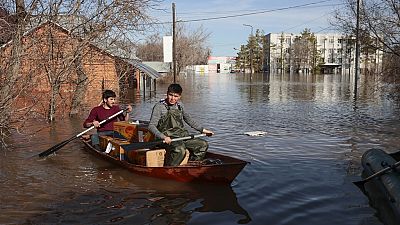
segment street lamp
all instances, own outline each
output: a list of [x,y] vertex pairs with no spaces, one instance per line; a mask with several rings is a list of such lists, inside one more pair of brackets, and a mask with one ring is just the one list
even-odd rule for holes
[[243,26],[246,26],[251,27],[250,45],[250,73],[251,75],[253,70],[252,69],[253,57],[252,59],[253,55],[253,47],[252,43],[253,33],[253,26],[252,26],[248,24],[243,24]]
[[243,24],[243,26],[246,26],[251,27],[251,36],[253,36],[253,26],[248,24]]

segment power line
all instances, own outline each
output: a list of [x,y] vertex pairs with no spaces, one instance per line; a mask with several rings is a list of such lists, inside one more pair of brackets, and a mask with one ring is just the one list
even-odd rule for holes
[[[258,11],[254,12],[246,13],[231,15],[214,17],[204,18],[199,19],[179,20],[176,22],[184,22],[182,23],[190,22],[194,22],[205,21],[214,20],[231,18],[247,16],[261,14],[272,12],[288,10],[288,9],[301,8],[308,6],[314,5],[326,2],[330,2],[330,0],[324,0],[322,1],[314,2],[310,3],[292,6],[280,8],[275,9]],[[155,25],[170,24],[173,22],[158,22],[160,23],[155,23],[141,24],[144,25]]]
[[326,27],[319,30],[314,33],[318,33],[325,30],[333,30],[335,29],[331,29],[329,28],[333,28],[332,24],[331,26]]
[[313,5],[329,1],[331,0],[325,0],[323,1],[317,2],[299,5],[281,8],[269,10],[259,11],[261,12],[246,13],[234,15],[223,16],[217,17],[213,17],[201,19],[184,20],[181,22],[194,22],[211,20],[222,19],[238,17],[253,15],[267,13],[271,12],[280,11],[296,8],[300,8],[306,6]]
[[[181,15],[197,15],[216,14],[220,14],[239,13],[244,13],[242,12],[249,13],[259,13],[270,10],[272,9],[250,9],[248,10],[242,9],[240,10],[222,11],[203,11],[199,12],[197,11],[193,12],[187,11],[178,13]],[[319,6],[308,7],[306,8],[311,8],[326,7],[331,6],[340,5],[343,3],[333,3],[335,4],[317,5]],[[303,7],[298,7],[301,8]],[[318,1],[317,3],[319,3]]]
[[285,32],[286,32],[295,28],[297,28],[304,25],[316,20],[320,19],[320,18],[324,17],[328,14],[330,13],[324,13],[324,14],[320,16],[313,19],[309,20],[297,25],[291,27],[284,30],[282,31]]

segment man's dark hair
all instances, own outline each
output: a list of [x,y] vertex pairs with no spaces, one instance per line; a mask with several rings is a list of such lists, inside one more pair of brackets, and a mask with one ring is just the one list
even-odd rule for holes
[[105,90],[102,95],[102,99],[104,100],[105,99],[109,99],[107,98],[114,97],[115,99],[116,95],[115,92],[111,90]]
[[175,93],[181,95],[183,90],[181,86],[179,84],[173,83],[175,84],[171,84],[169,85],[167,93]]

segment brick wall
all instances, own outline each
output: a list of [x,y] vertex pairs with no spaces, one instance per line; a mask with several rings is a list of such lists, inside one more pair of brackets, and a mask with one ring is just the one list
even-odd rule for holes
[[[62,84],[57,99],[57,117],[64,117],[69,114],[73,94],[75,89],[75,85],[77,78],[75,68],[72,64],[77,51],[82,52],[83,71],[88,77],[88,86],[82,104],[82,114],[86,114],[90,108],[97,105],[101,100],[101,95],[103,88],[113,90],[117,93],[119,93],[118,77],[116,69],[116,58],[89,44],[82,44],[82,41],[70,36],[67,31],[57,25],[51,23],[47,23],[26,35],[23,40],[23,46],[24,50],[21,59],[21,73],[24,78],[20,82],[25,82],[29,79],[29,86],[23,93],[18,104],[28,106],[33,104],[32,115],[46,117],[48,112],[50,95],[50,82],[61,77]],[[11,44],[1,50],[1,65],[3,69],[10,54]]]

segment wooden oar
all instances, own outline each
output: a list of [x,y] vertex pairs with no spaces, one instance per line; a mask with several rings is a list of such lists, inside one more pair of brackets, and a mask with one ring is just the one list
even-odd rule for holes
[[[39,157],[43,157],[47,156],[60,149],[67,144],[73,140],[78,138],[82,136],[82,135],[95,128],[95,126],[91,126],[91,127],[83,131],[67,140],[64,141],[44,151],[39,154]],[[112,115],[99,123],[101,125],[114,118],[125,111],[126,109],[125,110],[121,110],[118,112]]]
[[391,170],[393,170],[397,167],[400,166],[400,161],[399,161],[394,164],[373,174],[366,178],[360,181],[352,182],[364,193],[365,193],[365,189],[364,184],[374,178],[382,175],[387,172]]
[[[156,147],[156,146],[161,144],[165,142],[162,140],[158,141],[150,142],[137,142],[129,144],[124,145],[120,146],[122,147],[126,150],[145,149],[150,149]],[[171,139],[172,142],[188,140],[205,136],[211,136],[211,134],[204,134],[204,133],[202,134],[192,135],[185,137]]]

